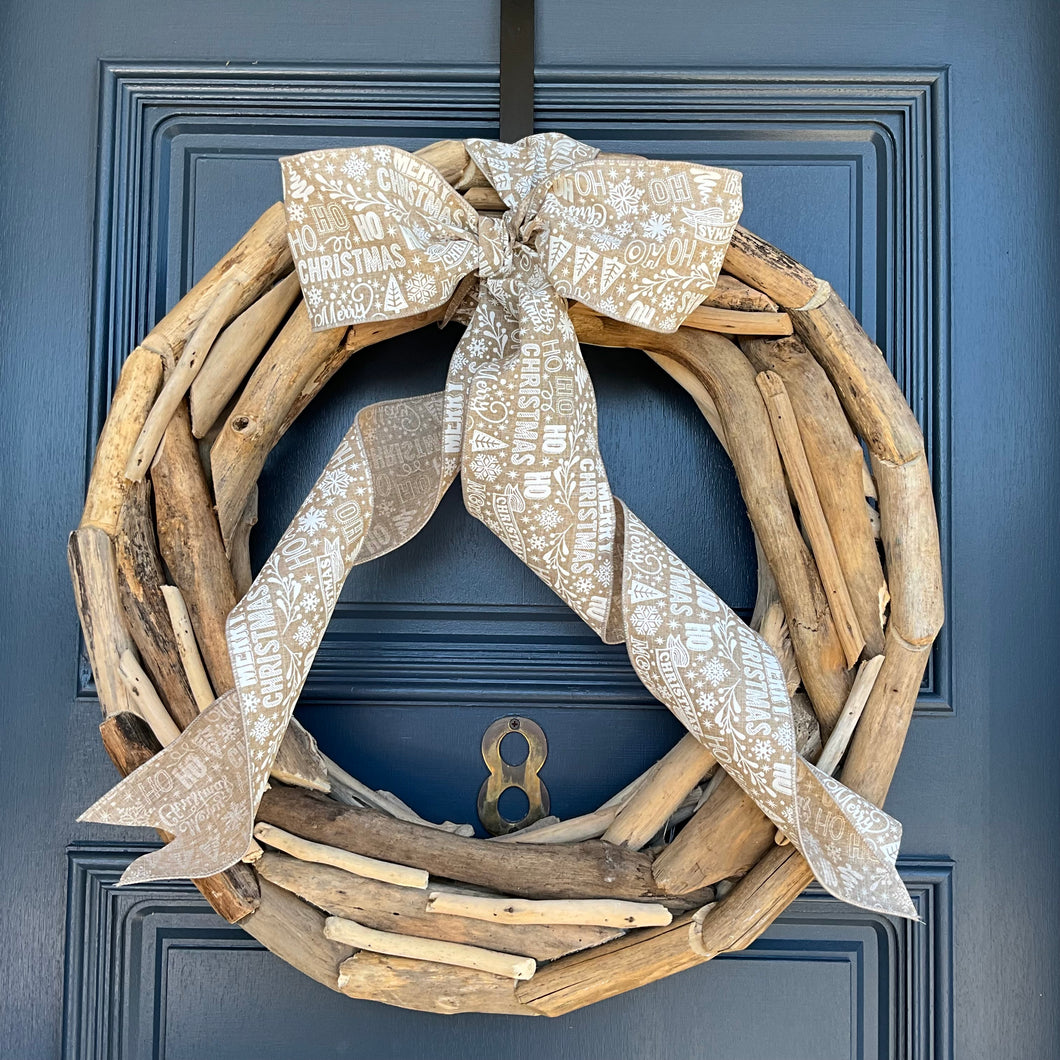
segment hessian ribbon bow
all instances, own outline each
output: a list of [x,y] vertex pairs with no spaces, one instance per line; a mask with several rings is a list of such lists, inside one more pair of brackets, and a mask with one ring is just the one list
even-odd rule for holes
[[917,915],[894,866],[902,831],[896,821],[798,755],[792,709],[780,663],[765,642],[611,492],[598,445],[595,396],[566,307],[573,298],[613,318],[662,332],[673,332],[714,286],[741,209],[740,173],[711,167],[603,153],[560,134],[542,134],[511,144],[469,139],[465,147],[508,207],[502,217],[477,214],[432,166],[390,146],[320,150],[282,160],[289,236],[304,296],[315,330],[405,316],[443,305],[468,274],[478,274],[477,304],[450,364],[445,391],[363,408],[248,592],[228,617],[226,633],[237,687],[221,696],[175,740],[90,808],[82,819],[160,827],[176,835],[168,845],[133,862],[121,882],[213,875],[237,862],[251,845],[253,820],[276,753],[349,569],[401,546],[420,530],[459,471],[466,505],[607,643],[625,642],[633,667],[645,686],[679,718],[804,855],[823,886],[844,901],[888,914]]

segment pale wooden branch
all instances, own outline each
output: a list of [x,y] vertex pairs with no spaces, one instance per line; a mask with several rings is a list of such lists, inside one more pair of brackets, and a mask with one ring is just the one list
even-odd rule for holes
[[670,910],[659,904],[597,899],[579,900],[530,900],[510,898],[498,898],[433,891],[428,896],[426,908],[430,913],[447,914],[507,925],[590,925],[628,929],[669,924],[673,918]]
[[774,372],[767,371],[758,373],[756,381],[763,396],[784,465],[799,508],[802,524],[814,555],[848,666],[853,667],[857,662],[865,645],[865,638],[861,631],[832,536],[814,481],[795,414],[782,378]]
[[68,558],[75,594],[75,599],[98,697],[105,717],[136,711],[128,690],[118,671],[118,662],[123,652],[133,647],[133,642],[125,625],[119,600],[117,572],[114,550],[111,539],[104,530],[94,526],[85,526],[69,535]]
[[777,304],[766,294],[744,283],[728,273],[723,272],[719,275],[716,285],[703,301],[703,306],[743,311],[776,312],[778,308]]
[[300,295],[298,276],[292,271],[245,310],[219,334],[190,388],[189,399],[193,433],[198,438],[204,438],[238,389],[269,341]]
[[679,807],[687,795],[717,763],[712,753],[691,734],[686,734],[659,763],[654,775],[639,788],[621,810],[603,836],[605,842],[624,845],[632,849],[640,849],[652,838]]
[[131,483],[125,476],[125,466],[161,385],[163,373],[162,358],[156,353],[141,346],[136,348],[125,361],[96,450],[81,523],[82,527],[96,527],[113,536],[117,532],[118,518]]
[[310,904],[265,880],[260,880],[260,906],[239,925],[269,949],[295,968],[331,989],[338,989],[339,966],[354,952],[350,946],[327,938],[324,931],[326,918]]
[[125,684],[136,713],[146,721],[155,736],[164,747],[180,736],[180,731],[163,704],[150,680],[144,672],[132,650],[127,648],[120,657],[118,671]]
[[168,608],[179,655],[200,712],[208,707],[215,698],[194,636],[188,611],[179,588],[169,585],[161,585],[161,591]]
[[233,316],[240,313],[252,304],[282,276],[291,271],[293,264],[287,233],[283,204],[278,202],[268,208],[236,244],[177,304],[147,335],[141,345],[161,355],[169,367],[181,356],[187,339],[192,335],[219,292],[234,275],[241,274],[248,279],[240,285],[240,295],[232,310]]
[[426,912],[428,893],[424,890],[398,886],[355,876],[335,867],[305,862],[274,851],[267,851],[255,865],[259,875],[307,900],[322,910],[379,929],[496,949],[541,960],[549,960],[609,941],[622,933],[616,929],[584,925],[515,925],[486,923],[466,917]]
[[327,938],[362,950],[462,967],[518,980],[529,980],[533,975],[537,967],[534,959],[463,944],[405,935],[369,928],[354,921],[336,917],[328,917],[323,928]]
[[875,497],[875,488],[865,467],[864,454],[826,372],[798,338],[770,340],[744,337],[740,341],[741,348],[758,371],[773,371],[782,378],[792,404],[816,490],[822,506],[869,656],[883,652],[883,615],[889,597],[872,523],[877,514],[865,504],[865,496]]
[[258,818],[305,838],[327,842],[368,856],[385,858],[398,848],[407,863],[441,877],[489,887],[503,894],[535,898],[580,898],[589,897],[654,898],[659,895],[651,876],[651,860],[647,855],[598,842],[571,844],[496,844],[399,821],[373,810],[346,807],[312,793],[275,785],[263,795]]
[[163,435],[174,413],[190,387],[219,332],[233,317],[248,277],[238,269],[234,269],[214,298],[186,344],[183,354],[170,372],[146,420],[126,465],[125,476],[132,481],[139,481],[146,474]]
[[428,875],[425,871],[407,866],[364,856],[324,844],[307,840],[264,822],[255,824],[254,837],[260,842],[305,861],[334,866],[356,875],[405,887],[424,889],[428,882]]
[[198,710],[189,679],[180,661],[176,640],[161,587],[165,577],[153,526],[150,482],[131,483],[119,520],[119,530],[115,538],[115,554],[118,570],[119,596],[126,622],[144,666],[167,706],[169,714],[182,731],[197,716]]
[[536,1010],[518,1001],[515,996],[516,980],[469,969],[432,962],[371,953],[362,951],[345,960],[340,967],[338,982],[340,991],[351,997],[374,1000],[408,1009],[449,1015],[464,1012],[516,1015],[540,1015]]
[[807,304],[817,291],[817,281],[810,271],[781,251],[747,230],[738,226],[727,249],[723,269],[753,287],[763,292],[785,309],[799,308]]

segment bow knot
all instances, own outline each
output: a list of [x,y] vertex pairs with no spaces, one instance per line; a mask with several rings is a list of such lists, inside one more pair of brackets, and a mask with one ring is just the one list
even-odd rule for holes
[[513,226],[513,211],[507,211],[500,218],[486,213],[477,218],[477,236],[481,257],[479,276],[483,279],[502,279],[510,274],[514,265],[514,248],[518,235]]

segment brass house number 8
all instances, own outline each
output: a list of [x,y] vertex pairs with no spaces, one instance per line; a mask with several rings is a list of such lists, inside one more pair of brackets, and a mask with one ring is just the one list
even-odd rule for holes
[[[490,774],[482,784],[478,796],[478,815],[483,826],[492,835],[508,834],[529,825],[548,815],[550,804],[548,790],[537,774],[547,757],[547,742],[544,732],[536,722],[526,718],[513,716],[499,719],[489,726],[483,736],[481,746],[482,756]],[[507,819],[500,813],[499,802],[502,793],[511,788],[519,789],[527,796],[528,810],[522,819],[514,822]],[[503,760],[500,748],[502,742],[509,734],[518,734],[526,741],[528,749],[526,759],[516,765]]]

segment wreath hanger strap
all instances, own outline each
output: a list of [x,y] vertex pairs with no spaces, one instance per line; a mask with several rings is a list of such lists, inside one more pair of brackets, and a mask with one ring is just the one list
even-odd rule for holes
[[892,819],[796,755],[791,707],[779,662],[767,646],[643,524],[612,497],[598,446],[595,399],[567,311],[568,297],[624,322],[672,333],[713,287],[741,209],[739,173],[707,167],[604,154],[559,134],[545,134],[513,145],[471,140],[466,148],[509,209],[501,218],[476,214],[431,166],[391,147],[320,151],[283,160],[289,234],[300,281],[315,329],[406,316],[442,305],[469,271],[480,276],[478,304],[452,360],[445,392],[364,409],[249,591],[228,618],[227,637],[236,677],[236,703],[223,696],[170,745],[83,815],[84,819],[157,825],[179,835],[169,847],[134,862],[122,882],[215,873],[238,860],[250,845],[250,828],[273,760],[349,568],[401,545],[424,525],[459,469],[466,504],[606,641],[626,641],[635,670],[804,854],[824,886],[848,902],[889,913],[916,915],[894,867],[901,828]]

